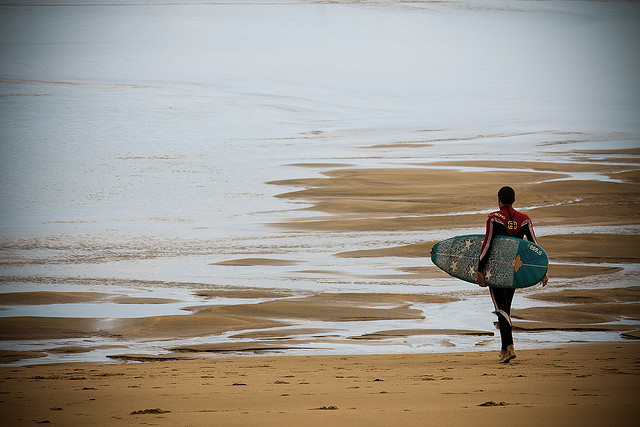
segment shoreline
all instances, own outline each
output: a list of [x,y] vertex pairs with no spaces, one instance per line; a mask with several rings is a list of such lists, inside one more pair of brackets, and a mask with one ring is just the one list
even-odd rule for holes
[[15,425],[29,425],[35,422],[68,425],[122,425],[130,423],[152,423],[158,425],[292,425],[298,423],[309,425],[424,425],[425,420],[438,425],[494,425],[497,417],[516,419],[522,426],[579,424],[584,425],[632,425],[640,408],[637,396],[640,372],[639,360],[640,342],[571,344],[552,349],[520,350],[517,358],[508,364],[497,363],[497,351],[400,355],[286,356],[261,356],[220,359],[103,364],[81,363],[10,367],[0,367],[0,420]]
[[[456,343],[473,349],[499,343],[490,312],[488,296],[477,288],[466,294],[429,292],[413,294],[350,292],[301,295],[247,290],[245,295],[240,291],[199,291],[198,295],[214,299],[209,303],[189,307],[187,313],[179,315],[111,319],[50,317],[3,317],[0,332],[1,340],[14,343],[14,349],[0,350],[0,364],[50,363],[52,358],[76,358],[94,351],[109,359],[138,360],[201,358],[218,357],[222,354],[250,354],[256,352],[277,352],[335,354],[351,346],[354,353],[371,354],[384,344],[390,353],[438,352],[438,348],[456,347]],[[514,330],[523,335],[517,339],[530,349],[532,336],[550,332],[584,334],[571,339],[600,341],[617,336],[619,340],[636,336],[640,330],[640,286],[629,285],[622,287],[572,288],[567,286],[537,290],[525,289],[518,293],[524,300],[518,301],[513,308]],[[106,294],[33,292],[0,294],[0,298],[27,303],[46,302],[50,297],[59,301],[83,298],[102,298]],[[474,308],[462,322],[445,321],[445,315],[461,303]],[[214,302],[216,295],[232,295],[236,297],[270,296],[263,300],[239,300],[227,305]],[[619,269],[596,269],[600,276],[589,276],[593,269],[582,271],[589,278],[620,274]],[[41,348],[26,350],[25,344],[49,339],[50,344],[40,344]],[[569,267],[568,272],[558,271],[559,276],[584,277]],[[418,346],[412,351],[399,351],[395,346]],[[545,347],[553,344],[539,337],[537,343]],[[137,343],[128,353],[125,349],[132,343]],[[425,271],[410,273],[425,277]],[[426,277],[439,273],[431,270]]]

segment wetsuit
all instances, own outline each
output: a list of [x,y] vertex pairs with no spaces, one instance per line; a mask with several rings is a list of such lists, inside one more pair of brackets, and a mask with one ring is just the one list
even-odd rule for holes
[[[525,237],[530,241],[537,243],[531,220],[527,215],[516,211],[512,206],[503,206],[500,210],[490,213],[487,220],[485,237],[481,250],[480,259],[478,265],[478,271],[484,273],[486,278],[490,278],[490,272],[484,272],[485,267],[488,260],[492,242],[495,235],[504,235],[522,239]],[[508,346],[513,344],[511,320],[510,313],[511,305],[515,290],[514,288],[498,288],[490,287],[490,291],[498,319],[502,343],[502,350],[506,351]]]

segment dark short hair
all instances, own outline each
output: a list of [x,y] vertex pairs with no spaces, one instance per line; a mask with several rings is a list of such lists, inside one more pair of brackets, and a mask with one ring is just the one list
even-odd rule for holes
[[515,201],[515,193],[514,189],[508,186],[504,186],[499,190],[498,195],[499,200],[501,201],[503,205],[512,205]]

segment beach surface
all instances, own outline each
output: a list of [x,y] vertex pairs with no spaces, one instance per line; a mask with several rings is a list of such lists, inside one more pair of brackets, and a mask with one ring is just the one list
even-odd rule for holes
[[[121,425],[129,423],[171,425],[357,425],[494,424],[504,418],[525,425],[627,425],[637,411],[640,322],[640,67],[640,2],[409,1],[142,2],[71,0],[65,3],[29,1],[0,4],[0,376],[0,420],[4,424]],[[484,234],[486,215],[497,209],[497,190],[505,184],[516,188],[515,208],[531,216],[538,240],[549,256],[549,285],[517,290],[512,313],[518,358],[507,365],[498,364],[499,336],[489,290],[449,277],[430,262],[432,244],[459,234]]]
[[[376,287],[336,289],[263,288],[189,283],[191,302],[150,291],[140,295],[122,290],[113,293],[84,291],[36,290],[0,293],[0,304],[6,307],[0,328],[0,339],[14,346],[0,351],[0,362],[47,363],[67,357],[81,360],[89,354],[113,360],[145,360],[154,356],[171,357],[187,352],[205,358],[221,354],[250,354],[268,351],[287,354],[402,353],[464,349],[492,346],[498,339],[487,290],[454,280],[427,261],[433,240],[416,243],[334,252],[333,258],[345,264],[372,261],[390,271],[365,274],[318,268],[300,251],[292,258],[261,257],[235,258],[217,262],[211,266],[228,269],[284,269],[297,284],[301,277],[378,282]],[[311,204],[308,210],[327,214],[277,223],[277,227],[304,233],[417,231],[428,232],[441,229],[444,221],[453,233],[466,224],[482,224],[492,201],[482,199],[502,182],[510,182],[522,191],[521,203],[546,233],[538,239],[549,255],[551,284],[519,290],[512,314],[520,348],[546,347],[559,342],[634,339],[640,329],[640,288],[637,277],[640,260],[640,242],[634,231],[624,231],[640,223],[638,180],[632,172],[614,181],[570,179],[572,173],[591,171],[595,165],[590,160],[576,160],[569,164],[514,164],[515,170],[503,170],[499,164],[484,172],[465,171],[466,163],[458,162],[459,170],[440,169],[440,165],[385,169],[339,169],[327,172],[326,177],[273,183],[279,186],[306,188],[279,195],[283,198],[302,199]],[[175,306],[182,314],[113,316],[109,318],[96,307],[150,309]],[[629,162],[598,169],[603,175],[640,170],[640,166]],[[98,315],[64,315],[76,307],[85,307]],[[443,206],[437,200],[455,191],[459,198]],[[39,315],[9,315],[12,311],[40,309]],[[59,307],[60,316],[44,315],[49,307]],[[14,283],[33,281],[12,277],[4,280]],[[620,154],[615,149],[603,152],[606,157]],[[625,215],[610,215],[612,205]],[[638,150],[628,150],[624,156],[638,156]],[[412,283],[416,285],[384,285],[389,282]],[[169,281],[155,286],[174,287]],[[577,232],[565,226],[580,227]]]
[[497,364],[497,352],[476,352],[409,355],[244,357],[227,359],[165,361],[121,365],[67,364],[0,368],[0,421],[13,425],[48,423],[56,425],[191,425],[260,426],[295,425],[323,426],[392,425],[419,426],[429,424],[446,426],[461,425],[494,426],[497,419],[512,419],[524,426],[609,425],[634,426],[640,405],[637,397],[640,384],[640,343],[571,344],[565,347],[523,351],[509,364]]

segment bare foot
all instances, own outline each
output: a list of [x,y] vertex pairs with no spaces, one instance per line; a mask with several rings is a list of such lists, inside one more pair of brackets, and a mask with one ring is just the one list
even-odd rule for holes
[[508,363],[513,359],[517,358],[513,345],[509,345],[506,351],[501,351],[500,354],[504,354],[505,355],[501,358],[500,363]]

